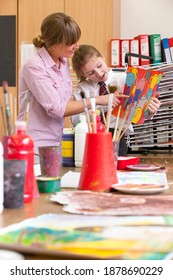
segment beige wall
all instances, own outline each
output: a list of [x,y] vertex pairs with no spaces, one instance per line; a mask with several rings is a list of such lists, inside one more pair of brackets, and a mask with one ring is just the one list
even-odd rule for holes
[[172,26],[173,8],[173,0],[144,0],[146,1],[140,0],[121,0],[121,7],[120,12],[121,22],[120,20],[121,26],[121,35],[120,33],[121,38],[132,38],[140,34],[161,34],[162,38],[168,37],[168,38],[173,36]]
[[[61,11],[73,17],[78,23],[82,31],[82,35],[80,43],[85,43],[92,44],[98,48],[104,55],[108,64],[110,63],[110,39],[113,37],[120,37],[119,18],[119,14],[120,0],[52,0],[46,1],[48,0],[1,0],[0,9],[0,15],[17,15],[17,51],[16,55],[17,61],[16,68],[18,73],[21,63],[20,59],[21,53],[20,47],[22,43],[32,43],[32,40],[35,35],[40,34],[40,26],[43,19],[49,14],[54,12]],[[16,88],[10,88],[9,90],[14,93],[15,97],[17,94],[17,85]],[[0,134],[0,140],[4,133],[1,129]],[[69,126],[69,121],[67,121],[65,126]],[[0,87],[0,92],[2,91],[2,87]]]

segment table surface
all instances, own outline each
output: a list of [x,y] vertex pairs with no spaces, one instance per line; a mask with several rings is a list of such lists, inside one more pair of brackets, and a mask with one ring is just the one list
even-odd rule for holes
[[[37,198],[33,199],[33,201],[29,203],[25,203],[24,208],[20,209],[4,209],[3,213],[1,214],[0,215],[0,228],[5,227],[12,224],[17,223],[25,219],[31,218],[43,214],[52,213],[61,214],[65,214],[62,209],[62,206],[56,203],[51,202],[49,199],[49,194],[45,193],[47,194],[40,194],[39,198]],[[157,162],[165,166],[167,174],[168,184],[170,183],[170,188],[163,194],[168,195],[173,195],[173,157],[169,158],[171,157],[165,158],[157,157]],[[75,171],[80,171],[81,169],[80,168],[70,167],[61,167],[60,172],[60,176],[61,176],[70,170]],[[39,256],[25,255],[26,260],[27,259],[48,259],[47,257]],[[152,161],[150,157],[143,158],[142,157],[140,162],[145,163],[152,163]],[[70,191],[73,189],[64,189]]]

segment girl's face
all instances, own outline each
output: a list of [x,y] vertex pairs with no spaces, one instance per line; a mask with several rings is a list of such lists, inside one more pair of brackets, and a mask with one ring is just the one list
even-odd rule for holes
[[107,80],[108,76],[108,68],[103,57],[98,57],[94,55],[95,56],[92,56],[81,70],[83,76],[93,81],[94,82],[104,82]]

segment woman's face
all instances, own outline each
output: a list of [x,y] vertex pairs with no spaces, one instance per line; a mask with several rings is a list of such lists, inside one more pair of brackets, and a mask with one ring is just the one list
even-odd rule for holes
[[70,46],[69,46],[62,44],[57,44],[52,47],[53,51],[53,56],[58,58],[60,57],[64,57],[71,58],[74,54],[75,50],[79,48],[79,46],[78,42],[74,44]]
[[107,80],[108,76],[108,68],[103,57],[98,57],[94,55],[94,57],[93,55],[81,70],[83,75],[83,76],[93,81],[94,82],[104,82]]

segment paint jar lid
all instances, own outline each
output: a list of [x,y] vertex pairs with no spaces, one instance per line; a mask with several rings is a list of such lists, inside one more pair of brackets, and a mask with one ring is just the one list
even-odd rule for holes
[[6,250],[0,249],[0,260],[24,260],[24,256],[21,254],[14,251],[8,250]]
[[74,134],[74,129],[72,128],[64,128],[63,130],[63,134]]
[[26,122],[24,121],[17,121],[15,122],[16,130],[20,130],[25,131],[26,129]]

